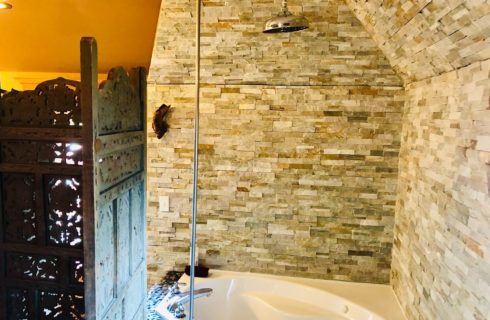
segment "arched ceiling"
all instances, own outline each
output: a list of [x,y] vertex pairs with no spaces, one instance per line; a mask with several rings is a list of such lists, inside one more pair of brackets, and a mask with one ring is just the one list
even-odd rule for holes
[[490,59],[490,1],[484,0],[346,0],[348,5],[374,39],[394,68],[404,79],[407,83],[427,78],[466,66],[474,62]]
[[120,65],[127,67],[142,66],[149,67],[161,0],[7,0],[15,7],[11,10],[0,10],[0,71],[25,72],[79,72],[80,67],[79,44],[80,38],[84,36],[92,36],[97,39],[99,50],[99,68],[101,72],[106,72],[112,67]]

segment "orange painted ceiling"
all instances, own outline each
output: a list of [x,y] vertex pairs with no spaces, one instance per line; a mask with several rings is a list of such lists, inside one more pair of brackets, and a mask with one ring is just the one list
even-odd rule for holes
[[84,36],[94,36],[98,42],[99,62],[99,72],[107,72],[111,67],[118,66],[130,67],[139,66],[149,67],[151,57],[161,0],[8,0],[14,7],[10,10],[0,10],[0,71],[25,72],[79,72],[80,68],[79,45],[80,38]]

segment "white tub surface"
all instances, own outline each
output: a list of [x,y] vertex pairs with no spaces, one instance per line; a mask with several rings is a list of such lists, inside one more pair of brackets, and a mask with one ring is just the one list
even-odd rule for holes
[[[389,285],[366,284],[335,281],[297,278],[248,273],[211,270],[210,277],[206,279],[196,278],[196,288],[210,287],[215,291],[209,298],[202,298],[195,301],[195,320],[202,320],[406,320],[402,313],[393,291]],[[185,274],[180,281],[189,284],[189,279]],[[183,292],[189,287],[181,287]]]

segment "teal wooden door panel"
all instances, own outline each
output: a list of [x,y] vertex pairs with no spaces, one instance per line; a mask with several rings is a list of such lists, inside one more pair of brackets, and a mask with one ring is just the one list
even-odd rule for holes
[[144,319],[146,290],[145,229],[145,150],[146,138],[145,129],[146,74],[143,68],[134,69],[127,73],[123,68],[116,68],[110,71],[107,80],[97,85],[96,46],[94,39],[86,39],[82,46],[82,85],[82,103],[90,104],[92,113],[83,118],[84,123],[91,124],[92,132],[86,136],[91,146],[91,172],[84,172],[84,181],[91,181],[93,198],[88,200],[93,203],[94,230],[88,230],[86,243],[93,243],[93,250],[86,250],[85,254],[93,264],[87,267],[86,303],[87,319],[127,320]]

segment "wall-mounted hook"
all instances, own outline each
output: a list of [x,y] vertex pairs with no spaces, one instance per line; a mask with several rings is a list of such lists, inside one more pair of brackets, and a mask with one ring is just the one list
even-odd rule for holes
[[160,139],[164,136],[167,131],[169,127],[167,123],[167,118],[170,113],[171,109],[171,105],[162,104],[157,111],[155,111],[153,119],[152,127],[154,131],[157,135],[157,138]]

